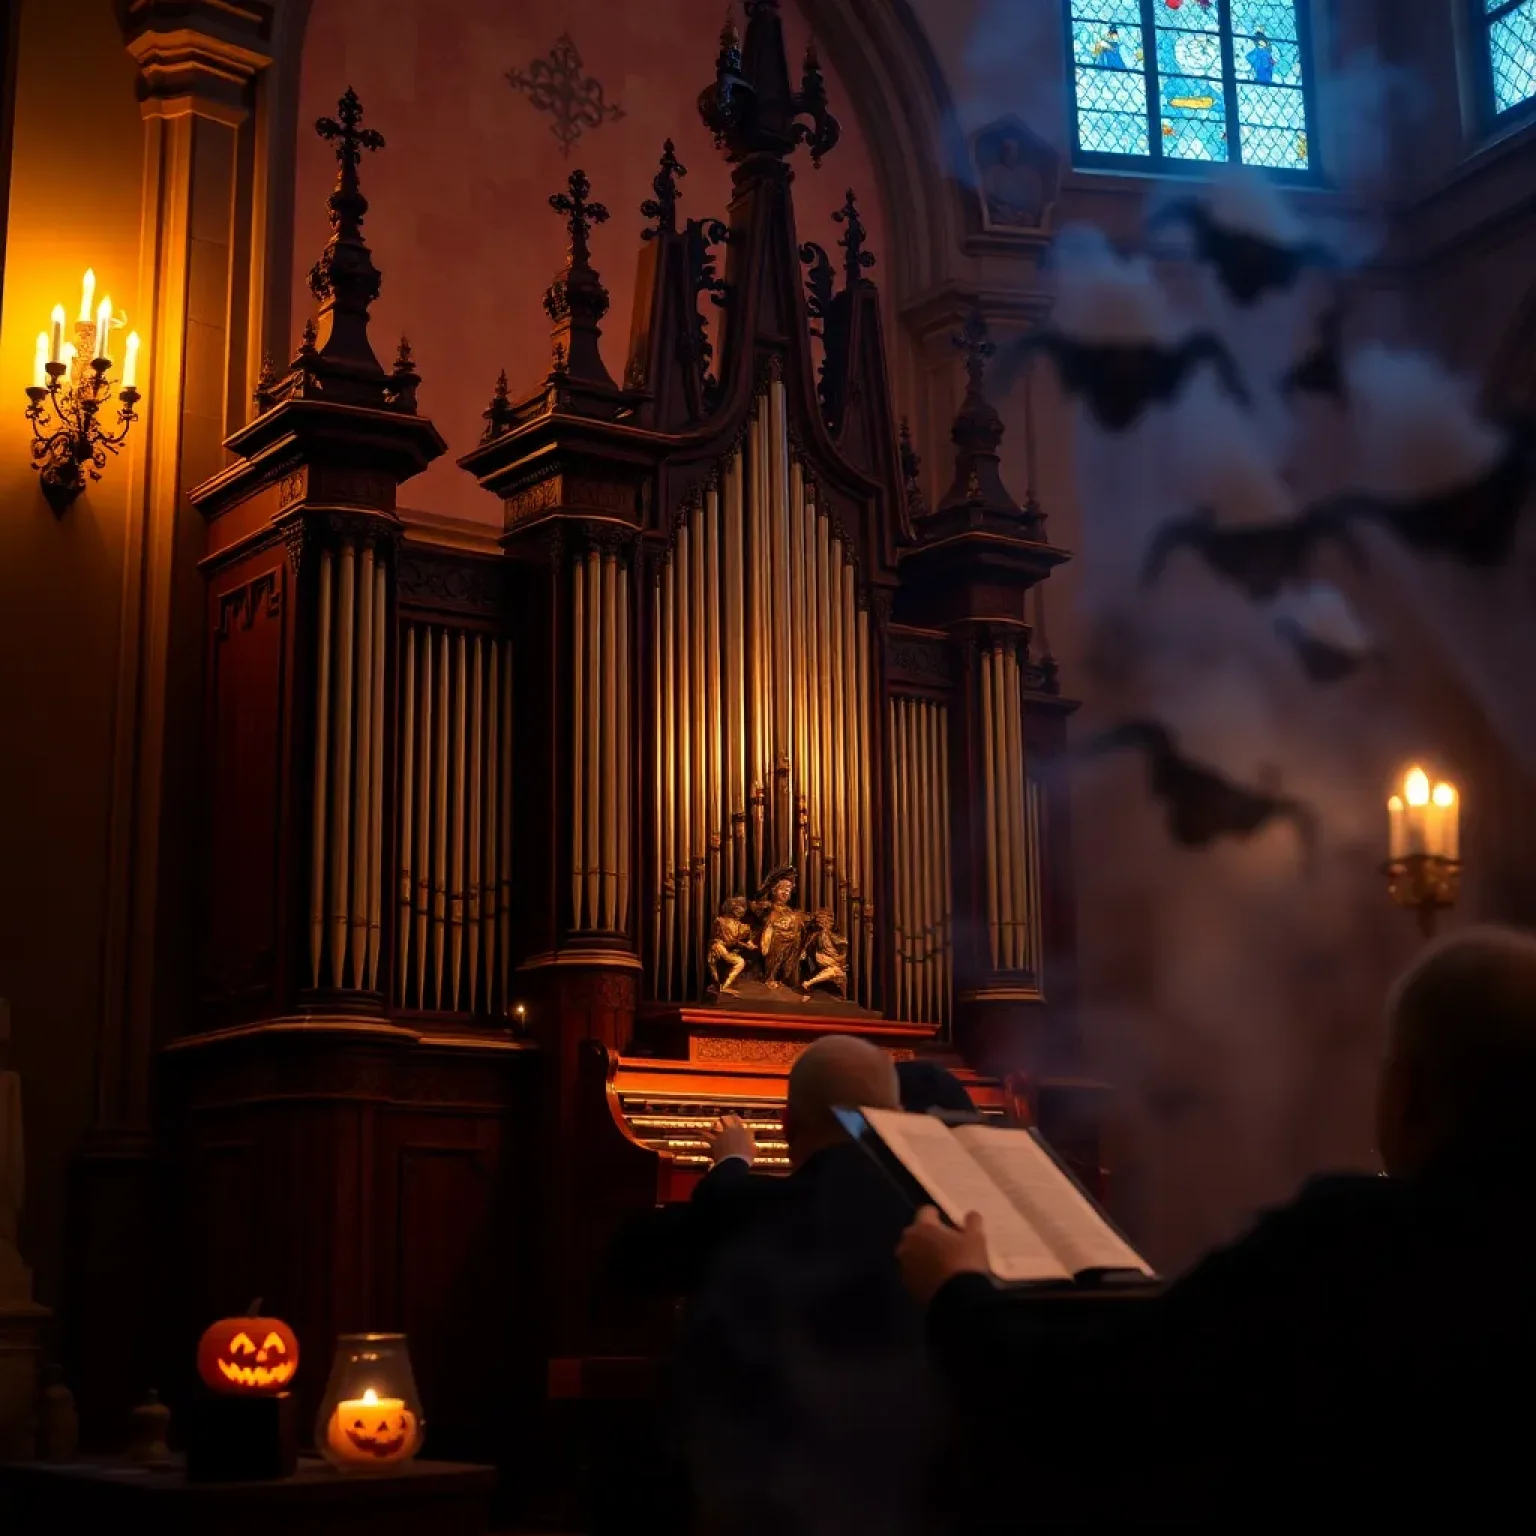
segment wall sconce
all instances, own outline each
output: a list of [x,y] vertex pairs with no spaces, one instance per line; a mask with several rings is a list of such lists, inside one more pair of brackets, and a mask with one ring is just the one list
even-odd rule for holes
[[1402,908],[1415,912],[1425,938],[1433,936],[1437,911],[1453,907],[1459,895],[1461,865],[1459,853],[1459,801],[1455,787],[1443,781],[1431,786],[1428,775],[1417,764],[1406,773],[1401,792],[1389,797],[1389,859],[1383,867],[1392,900]]
[[65,312],[63,304],[53,307],[50,329],[37,337],[33,382],[26,391],[30,403],[25,413],[33,429],[32,459],[45,497],[56,514],[61,514],[86,487],[86,475],[99,482],[109,454],[115,455],[138,417],[134,408],[142,396],[135,386],[140,342],[136,332],[126,336],[117,393],[120,404],[114,431],[104,429],[99,415],[115,389],[108,376],[113,366],[111,332],[116,324],[109,296],[93,307],[96,281],[93,269],[84,274],[81,305],[72,343],[65,340]]

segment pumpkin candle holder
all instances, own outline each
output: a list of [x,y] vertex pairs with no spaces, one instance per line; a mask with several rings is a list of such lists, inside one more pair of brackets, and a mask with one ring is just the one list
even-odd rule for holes
[[323,1455],[341,1472],[379,1472],[408,1463],[419,1451],[425,1429],[405,1335],[371,1333],[339,1336],[333,1364],[317,1420],[316,1443]]

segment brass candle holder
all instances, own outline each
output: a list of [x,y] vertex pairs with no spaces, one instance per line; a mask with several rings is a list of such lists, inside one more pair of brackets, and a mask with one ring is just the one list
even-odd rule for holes
[[1437,912],[1452,908],[1458,899],[1461,865],[1459,860],[1428,854],[1411,854],[1399,859],[1387,861],[1382,867],[1387,878],[1389,895],[1396,905],[1415,914],[1421,931],[1426,939],[1433,937]]
[[1387,879],[1389,896],[1397,906],[1414,913],[1425,939],[1433,936],[1438,912],[1452,908],[1459,897],[1461,866],[1459,854],[1459,800],[1455,787],[1444,781],[1433,784],[1423,769],[1416,765],[1405,774],[1401,792],[1389,797],[1389,856],[1382,869]]
[[[109,296],[93,311],[95,273],[87,270],[73,343],[64,340],[65,316],[62,304],[54,308],[50,330],[39,334],[32,383],[25,391],[29,402],[25,414],[34,434],[30,452],[45,498],[56,514],[61,514],[84,490],[88,479],[98,481],[110,455],[116,455],[138,417],[135,408],[142,396],[135,386],[140,338],[130,332],[116,381],[108,377],[118,365],[111,353],[111,331],[118,325]],[[119,407],[111,428],[102,421],[103,410],[115,396]]]

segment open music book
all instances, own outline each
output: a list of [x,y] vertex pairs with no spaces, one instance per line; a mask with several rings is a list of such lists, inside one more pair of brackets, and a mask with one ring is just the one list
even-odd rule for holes
[[1107,1275],[1155,1277],[1153,1270],[1119,1233],[1032,1130],[979,1123],[950,1125],[931,1115],[869,1108],[838,1112],[847,1130],[915,1198],[926,1197],[956,1226],[974,1211],[985,1221],[991,1269],[1005,1283],[1069,1282]]

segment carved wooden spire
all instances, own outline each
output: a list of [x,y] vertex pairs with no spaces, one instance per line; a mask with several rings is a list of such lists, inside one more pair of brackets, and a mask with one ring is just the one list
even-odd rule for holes
[[554,369],[576,383],[608,390],[617,389],[602,360],[599,346],[600,324],[610,305],[609,294],[591,263],[589,239],[592,228],[608,221],[610,214],[604,205],[590,201],[591,184],[584,171],[578,169],[569,176],[567,191],[550,196],[550,207],[565,218],[570,238],[567,266],[545,293],[543,304],[555,326],[552,333],[554,354],[559,360]]
[[384,148],[384,138],[374,129],[360,127],[364,109],[350,86],[338,103],[337,117],[321,117],[315,124],[317,135],[334,144],[339,173],[328,204],[332,235],[309,277],[311,291],[320,304],[317,352],[321,377],[330,372],[383,380],[384,372],[368,341],[369,306],[379,293],[381,278],[362,235],[362,223],[369,204],[360,189],[358,172],[363,152]]
[[659,235],[676,233],[676,210],[679,193],[678,181],[688,175],[687,170],[676,157],[673,140],[669,138],[665,142],[659,168],[652,183],[655,196],[641,203],[640,212],[644,218],[655,220],[655,225],[642,231],[642,239],[649,241]]
[[1015,502],[1001,481],[998,451],[1004,431],[1002,419],[983,391],[986,367],[996,348],[990,339],[987,324],[980,311],[972,311],[952,344],[964,354],[968,385],[950,434],[956,449],[955,479],[939,505],[938,512],[963,507],[1027,518],[1029,514]]
[[839,124],[828,110],[825,85],[814,43],[807,48],[800,89],[796,92],[791,85],[778,0],[747,0],[747,28],[744,46],[738,40],[733,17],[729,17],[722,34],[715,81],[698,98],[701,117],[732,161],[740,162],[758,154],[784,159],[801,143],[808,147],[815,165],[836,146],[840,136]]

